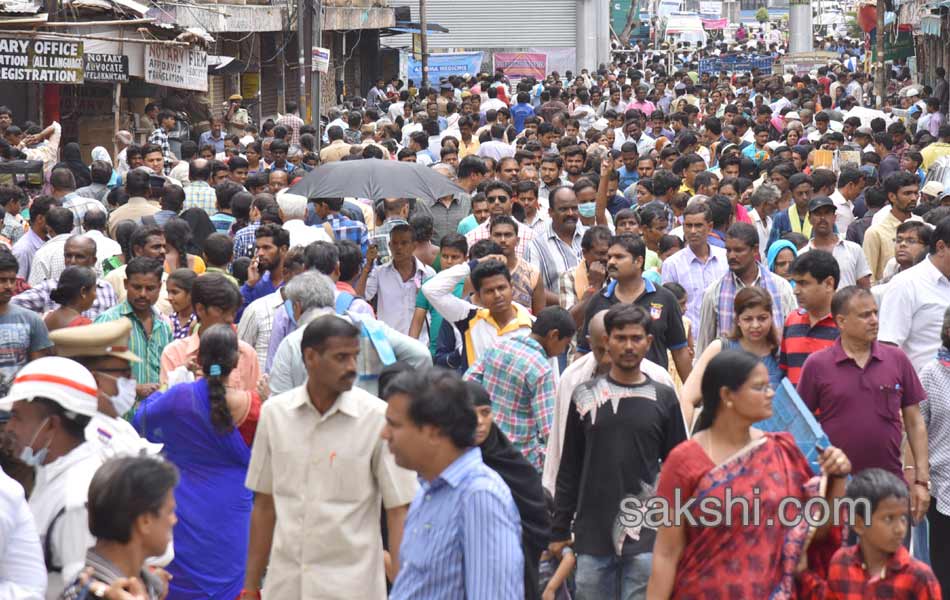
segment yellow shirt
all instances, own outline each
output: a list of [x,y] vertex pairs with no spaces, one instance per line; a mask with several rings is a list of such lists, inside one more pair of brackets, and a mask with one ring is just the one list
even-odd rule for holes
[[886,218],[876,225],[872,225],[865,234],[863,248],[868,265],[871,270],[872,284],[882,279],[885,267],[890,259],[895,256],[895,241],[897,228],[902,222],[892,214],[888,214]]
[[923,158],[923,161],[921,166],[926,172],[930,167],[938,158],[945,156],[950,156],[950,143],[936,142],[929,145],[920,151]]
[[477,154],[480,146],[479,140],[474,136],[473,136],[470,143],[466,144],[463,139],[460,141],[459,148],[459,160],[467,156]]

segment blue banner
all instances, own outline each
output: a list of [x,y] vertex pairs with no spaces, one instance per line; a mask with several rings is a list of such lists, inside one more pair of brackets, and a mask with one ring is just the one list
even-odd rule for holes
[[755,68],[765,71],[771,71],[773,60],[772,56],[753,56],[727,55],[723,56],[710,58],[700,60],[699,69],[699,73],[717,74],[723,70],[731,72],[748,72]]
[[[433,83],[438,83],[441,78],[466,74],[475,75],[480,71],[483,59],[483,52],[472,52],[468,53],[457,53],[429,54],[428,60],[429,74],[428,80]],[[418,85],[422,79],[422,70],[421,61],[417,60],[410,55],[407,59],[407,79],[411,79]]]

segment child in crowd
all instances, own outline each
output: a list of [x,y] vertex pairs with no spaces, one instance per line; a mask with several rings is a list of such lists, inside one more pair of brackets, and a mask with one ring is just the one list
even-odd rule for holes
[[827,579],[822,579],[813,570],[805,570],[798,575],[798,597],[803,600],[858,600],[868,598],[886,598],[898,600],[938,600],[942,597],[940,587],[931,569],[924,563],[910,556],[903,544],[909,525],[909,494],[906,484],[892,473],[879,468],[871,468],[858,473],[847,486],[847,496],[856,506],[854,528],[860,540],[857,545],[840,548],[832,557]]
[[[549,550],[545,550],[542,554],[539,569],[539,583],[542,590],[542,600],[571,600],[572,596],[569,585],[569,580],[574,572],[576,564],[576,557],[570,545],[563,547],[560,556],[553,556]],[[549,513],[553,520],[554,506],[554,499],[549,492],[545,490],[545,502]]]
[[203,259],[206,265],[206,273],[217,272],[222,274],[237,285],[237,280],[229,271],[229,266],[233,257],[233,243],[231,238],[226,234],[220,233],[216,233],[207,237],[203,246]]

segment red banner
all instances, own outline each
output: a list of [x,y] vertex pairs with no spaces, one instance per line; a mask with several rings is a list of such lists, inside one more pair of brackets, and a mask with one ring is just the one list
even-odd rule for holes
[[543,53],[493,53],[493,69],[504,69],[504,74],[510,79],[516,80],[528,77],[533,77],[540,82],[545,79],[547,72],[547,55]]
[[703,18],[701,19],[704,29],[709,30],[723,30],[727,28],[728,22],[727,18]]

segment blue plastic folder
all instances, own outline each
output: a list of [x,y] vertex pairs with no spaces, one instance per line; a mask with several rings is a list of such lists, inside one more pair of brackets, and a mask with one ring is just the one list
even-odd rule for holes
[[788,432],[792,434],[798,446],[810,464],[815,474],[820,474],[819,461],[819,452],[815,446],[829,447],[830,441],[811,412],[801,399],[791,382],[785,377],[776,390],[773,399],[773,417],[757,423],[753,426],[767,432]]

